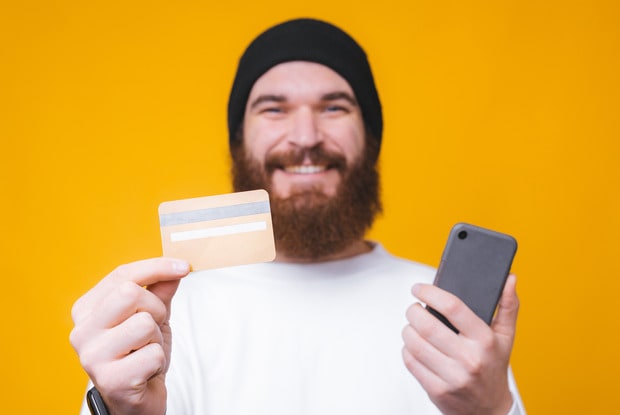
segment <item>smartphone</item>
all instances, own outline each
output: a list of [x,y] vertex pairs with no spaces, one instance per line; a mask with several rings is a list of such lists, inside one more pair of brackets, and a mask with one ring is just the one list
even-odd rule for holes
[[[458,223],[451,229],[434,282],[435,285],[457,296],[486,323],[490,324],[510,270],[517,248],[517,241],[512,236],[487,229],[464,223]],[[445,317],[435,310],[427,306],[428,310],[458,334],[458,329],[451,324]]]
[[91,415],[109,415],[107,408],[98,390],[94,386],[88,390],[86,398],[87,404],[90,411]]

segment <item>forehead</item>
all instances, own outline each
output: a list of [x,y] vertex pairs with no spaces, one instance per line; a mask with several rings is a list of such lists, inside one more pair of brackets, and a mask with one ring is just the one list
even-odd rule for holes
[[354,96],[352,89],[346,80],[336,72],[327,66],[318,63],[303,61],[292,61],[278,64],[267,71],[255,82],[250,92],[250,98],[265,94],[276,94],[281,95],[298,94],[322,96],[327,93],[336,92],[346,92]]

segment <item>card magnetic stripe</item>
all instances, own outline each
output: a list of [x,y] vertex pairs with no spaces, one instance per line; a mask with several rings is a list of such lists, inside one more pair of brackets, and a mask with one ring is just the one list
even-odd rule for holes
[[172,213],[160,214],[160,226],[170,226],[229,218],[259,214],[270,213],[270,206],[268,201],[253,202],[226,206],[223,206]]

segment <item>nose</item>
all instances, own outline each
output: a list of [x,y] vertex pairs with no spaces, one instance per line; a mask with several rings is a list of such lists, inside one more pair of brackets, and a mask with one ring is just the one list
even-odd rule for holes
[[311,108],[307,107],[300,107],[295,113],[295,115],[292,119],[292,125],[289,136],[289,142],[294,145],[301,147],[310,148],[314,147],[322,141],[322,135],[318,127],[317,119]]

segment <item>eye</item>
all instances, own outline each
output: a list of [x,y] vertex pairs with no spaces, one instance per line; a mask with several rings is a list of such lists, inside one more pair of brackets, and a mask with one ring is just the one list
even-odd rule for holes
[[344,112],[348,112],[348,110],[345,106],[336,104],[331,104],[333,105],[329,105],[324,108],[325,112],[332,113]]
[[284,110],[280,107],[265,107],[259,112],[266,113],[282,113],[283,111]]
[[287,108],[283,105],[266,105],[258,110],[258,114],[266,118],[273,119],[279,119],[285,116],[287,112]]
[[326,108],[326,111],[331,112],[341,111],[345,109],[344,108],[340,106],[335,105],[331,105]]

